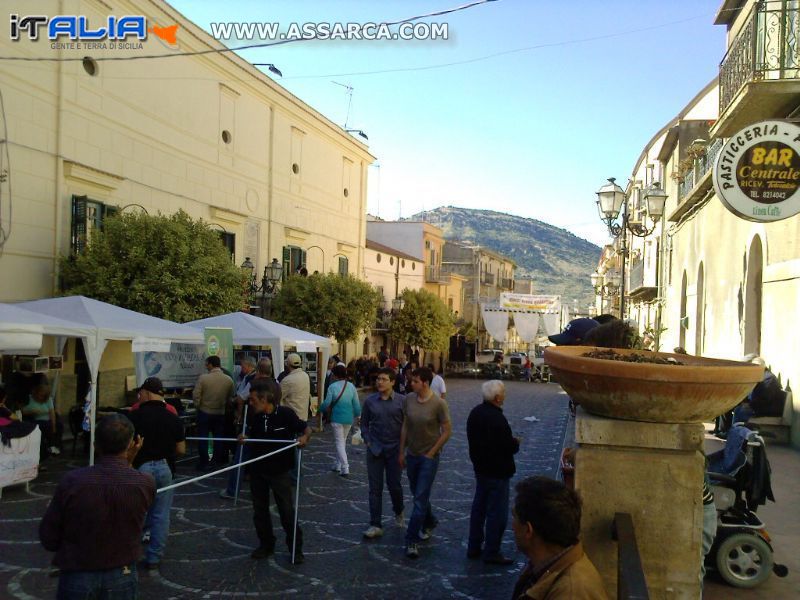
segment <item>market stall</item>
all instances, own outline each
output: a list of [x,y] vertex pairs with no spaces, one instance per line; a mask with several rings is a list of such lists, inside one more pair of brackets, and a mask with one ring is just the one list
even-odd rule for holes
[[[173,342],[200,344],[204,343],[203,332],[191,327],[147,315],[81,296],[64,297],[45,299],[21,303],[15,306],[45,317],[51,317],[65,321],[85,330],[78,336],[82,340],[91,377],[91,382],[88,408],[91,442],[90,465],[94,462],[94,436],[97,400],[96,384],[102,355],[109,341],[114,340],[132,341],[132,352],[157,351],[168,351]],[[65,340],[59,338],[59,344],[62,349]],[[64,332],[64,335],[75,335]]]

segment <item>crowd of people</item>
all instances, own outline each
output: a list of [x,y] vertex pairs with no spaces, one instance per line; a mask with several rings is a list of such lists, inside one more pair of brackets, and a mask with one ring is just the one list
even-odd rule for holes
[[[72,471],[62,478],[40,524],[40,539],[45,549],[55,552],[54,565],[60,569],[59,598],[83,598],[102,591],[135,598],[138,569],[157,570],[166,548],[176,458],[186,452],[186,436],[181,422],[165,399],[160,379],[151,376],[139,387],[134,411],[101,418],[96,429],[97,464]],[[374,382],[374,391],[361,402],[348,367],[334,356],[326,375],[324,398],[319,408],[333,431],[335,460],[330,469],[347,478],[351,470],[345,440],[353,427],[363,440],[368,480],[369,524],[362,534],[367,541],[384,535],[383,502],[384,481],[390,495],[394,526],[405,528],[404,553],[412,561],[424,554],[422,543],[431,538],[438,523],[431,500],[442,452],[453,432],[444,379],[430,368],[403,357],[402,362],[387,355],[375,372],[365,371]],[[226,413],[231,414],[238,432],[233,461],[249,463],[242,469],[231,468],[222,499],[237,496],[244,471],[249,482],[253,507],[253,522],[258,544],[250,556],[257,561],[273,554],[277,545],[269,505],[274,500],[293,565],[304,563],[302,528],[295,510],[295,485],[300,481],[298,451],[310,442],[310,382],[297,353],[287,355],[284,370],[276,379],[269,359],[242,358],[238,372],[230,376],[223,371],[218,357],[210,356],[194,390],[198,438],[226,436]],[[580,521],[580,501],[575,492],[556,481],[535,477],[519,481],[511,515],[515,540],[530,562],[515,588],[514,598],[531,597],[604,598],[602,582],[576,540]],[[509,520],[510,481],[515,472],[514,456],[520,445],[502,412],[506,387],[494,379],[482,384],[483,401],[471,411],[466,429],[476,482],[469,523],[467,559],[481,559],[489,565],[507,565],[514,562],[499,549]],[[197,468],[204,473],[227,464],[224,444],[215,438],[210,461],[208,442],[198,442]],[[411,494],[409,511],[404,504],[402,473],[405,469]],[[112,546],[107,531],[117,532]],[[142,542],[145,546],[144,560],[139,560]]]

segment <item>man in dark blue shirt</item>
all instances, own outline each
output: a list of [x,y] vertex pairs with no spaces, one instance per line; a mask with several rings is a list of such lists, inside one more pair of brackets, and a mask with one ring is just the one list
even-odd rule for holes
[[[274,553],[276,539],[273,530],[270,512],[270,491],[272,491],[286,538],[287,547],[291,550],[295,539],[295,510],[294,506],[295,484],[290,472],[296,463],[294,451],[285,450],[246,466],[249,472],[254,512],[254,522],[260,545],[250,556],[255,559],[263,559]],[[248,398],[250,409],[247,426],[247,436],[240,435],[239,439],[243,441],[247,439],[286,440],[286,444],[277,443],[255,442],[248,444],[249,459],[268,454],[288,445],[296,440],[301,448],[307,444],[311,432],[305,421],[300,420],[292,408],[276,405],[274,387],[265,381],[256,380],[251,384]],[[296,550],[293,564],[301,564],[304,560],[302,549],[302,532],[298,524],[296,531]]]
[[378,391],[367,398],[362,409],[361,420],[362,436],[367,447],[367,465],[369,489],[370,526],[364,533],[365,537],[372,539],[382,535],[382,497],[384,473],[391,498],[397,526],[404,527],[404,508],[401,478],[403,473],[398,460],[399,443],[403,420],[403,405],[404,395],[392,391],[396,373],[392,368],[381,368],[376,376],[376,387]]
[[482,385],[483,402],[472,410],[467,421],[467,434],[470,458],[476,474],[476,490],[472,506],[467,556],[471,558],[480,558],[481,547],[485,539],[483,554],[485,563],[504,565],[510,564],[514,561],[501,555],[500,545],[504,531],[507,525],[509,508],[509,482],[515,471],[514,454],[518,453],[520,440],[512,435],[511,429],[502,411],[505,395],[504,384],[498,380],[490,380]]

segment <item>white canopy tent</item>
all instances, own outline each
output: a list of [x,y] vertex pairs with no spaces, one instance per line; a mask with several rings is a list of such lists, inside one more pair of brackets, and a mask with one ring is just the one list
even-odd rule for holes
[[315,351],[319,350],[322,354],[321,364],[325,365],[331,352],[331,343],[329,339],[318,335],[275,322],[260,318],[244,312],[234,312],[189,322],[187,326],[198,328],[199,332],[206,327],[224,327],[233,329],[233,344],[238,345],[270,346],[272,351],[273,363],[276,373],[282,369],[284,358],[284,347],[293,346],[300,352]]
[[44,335],[67,337],[87,337],[93,333],[93,328],[81,325],[65,320],[25,310],[17,305],[0,303],[0,353],[11,354],[19,354],[38,353],[42,345],[42,339]]
[[[15,306],[40,315],[66,321],[86,330],[78,336],[82,339],[91,376],[90,399],[90,427],[91,443],[90,465],[94,462],[94,440],[97,400],[96,384],[101,358],[109,340],[131,340],[133,352],[150,350],[168,351],[172,342],[202,344],[204,340],[203,332],[191,327],[147,315],[81,296],[64,297],[45,299],[21,303]],[[59,349],[63,348],[65,339],[60,338]]]

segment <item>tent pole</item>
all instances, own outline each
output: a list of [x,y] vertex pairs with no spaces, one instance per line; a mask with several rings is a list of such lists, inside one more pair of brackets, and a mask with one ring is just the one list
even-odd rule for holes
[[[235,492],[234,505],[235,507],[237,505],[239,496],[241,477],[241,465],[237,469]],[[242,435],[244,436],[246,432],[246,425],[249,405],[245,404],[243,416]],[[242,461],[242,455],[245,447],[241,444],[237,449],[239,452],[237,463],[240,465]]]
[[299,504],[299,500],[300,484],[302,464],[302,448],[298,448],[297,475],[295,501],[295,510],[293,531],[292,554],[292,564],[294,564],[296,552],[297,531]]

